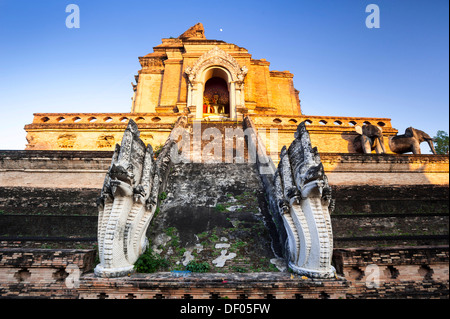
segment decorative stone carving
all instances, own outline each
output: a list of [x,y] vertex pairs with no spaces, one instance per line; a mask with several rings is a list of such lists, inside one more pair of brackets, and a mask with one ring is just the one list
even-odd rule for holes
[[95,269],[95,275],[103,277],[115,277],[125,275],[133,271],[133,265],[137,259],[145,250],[148,244],[145,234],[156,209],[160,183],[160,175],[154,160],[152,145],[147,146],[140,140],[138,128],[135,122],[130,120],[123,136],[121,146],[116,145],[111,164],[105,179],[100,198],[97,203],[99,213],[98,224],[98,244],[100,263]]
[[73,134],[63,134],[59,136],[57,142],[59,148],[70,149],[72,149],[73,148],[77,137]]
[[146,57],[140,57],[139,59],[140,65],[141,63],[142,68],[163,67],[164,66],[163,62],[165,58],[163,57],[150,57],[144,56]]
[[237,76],[239,82],[243,82],[246,74],[248,73],[248,68],[245,66],[243,66],[238,73]]
[[287,235],[286,252],[289,267],[296,273],[315,278],[331,278],[335,276],[335,269],[331,265],[333,246],[333,240],[330,216],[330,211],[334,210],[334,201],[331,197],[331,188],[328,183],[321,160],[316,148],[312,148],[309,135],[304,121],[298,126],[294,140],[288,149],[284,146],[281,152],[279,165],[274,177],[275,196]]
[[114,146],[115,140],[114,136],[112,135],[101,135],[97,140],[97,147],[101,149],[104,148],[110,148]]
[[164,189],[169,172],[173,154],[178,155],[177,142],[179,138],[178,128],[183,128],[187,123],[186,116],[180,116],[176,122],[156,161],[150,144],[146,146],[140,138],[140,133],[135,122],[130,120],[124,133],[121,145],[116,144],[110,167],[106,175],[101,193],[97,203],[99,213],[98,222],[98,246],[100,262],[93,272],[99,277],[121,277],[133,272],[134,264],[138,258],[146,249],[148,245],[148,241],[145,235],[148,227],[156,211],[159,193]]
[[216,46],[214,48],[204,54],[195,62],[193,66],[188,66],[185,71],[191,84],[198,80],[199,77],[203,71],[207,67],[216,65],[225,67],[231,74],[233,81],[242,82],[244,81],[245,75],[249,72],[246,66],[241,67],[237,61],[229,54],[223,50]]

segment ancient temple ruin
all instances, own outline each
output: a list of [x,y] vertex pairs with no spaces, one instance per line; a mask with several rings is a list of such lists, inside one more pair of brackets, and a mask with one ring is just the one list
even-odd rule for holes
[[[0,295],[63,298],[243,298],[418,298],[448,298],[448,210],[449,160],[447,155],[421,154],[417,150],[421,142],[433,143],[429,135],[413,127],[400,136],[388,118],[346,117],[305,115],[302,111],[299,91],[294,86],[293,73],[271,70],[268,60],[254,58],[245,48],[219,40],[208,39],[200,22],[176,38],[165,39],[149,53],[138,58],[141,66],[130,89],[133,95],[130,113],[35,113],[33,122],[25,126],[28,143],[24,151],[0,151],[0,225],[2,229],[0,263]],[[143,257],[161,262],[156,270],[134,274]]]
[[313,145],[321,152],[332,153],[346,153],[354,151],[352,141],[355,135],[354,126],[359,125],[370,124],[382,126],[385,137],[394,136],[397,132],[391,125],[391,120],[386,118],[336,117],[306,115],[302,113],[298,90],[294,86],[293,79],[294,75],[288,71],[270,70],[270,62],[265,59],[254,59],[246,49],[237,45],[218,40],[207,39],[202,24],[197,24],[191,31],[176,38],[162,39],[162,43],[154,47],[152,53],[139,57],[141,68],[135,77],[136,83],[132,83],[133,97],[130,113],[35,113],[33,123],[24,126],[28,134],[26,150],[114,150],[115,144],[120,142],[128,120],[132,119],[138,124],[143,141],[156,146],[164,143],[169,135],[171,126],[182,113],[192,121],[233,121],[242,122],[245,116],[250,116],[257,129],[266,129],[268,133],[272,127],[278,130],[278,147],[271,150],[269,142],[266,146],[274,162],[278,162],[279,154],[283,145],[289,145],[299,123],[306,121]]

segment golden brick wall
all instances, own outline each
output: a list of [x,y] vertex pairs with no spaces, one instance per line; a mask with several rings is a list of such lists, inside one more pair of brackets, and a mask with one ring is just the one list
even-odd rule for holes
[[177,108],[181,111],[187,102],[187,78],[184,73],[185,68],[193,65],[201,56],[216,46],[231,55],[241,67],[245,66],[249,69],[245,79],[245,102],[248,106],[248,113],[283,113],[300,115],[300,105],[293,86],[293,75],[287,71],[281,72],[269,70],[270,63],[264,59],[254,60],[246,49],[221,41],[202,39],[163,39],[161,44],[155,47],[154,52],[140,58],[142,69],[138,72],[136,96],[132,112],[143,112],[168,111]]
[[[353,145],[353,141],[358,135],[355,131],[354,125],[362,125],[369,123],[383,126],[383,131],[385,146],[387,153],[392,154],[388,145],[389,137],[396,135],[398,131],[392,128],[390,119],[384,118],[342,117],[316,116],[311,116],[303,115],[299,116],[287,115],[251,115],[252,120],[257,130],[262,130],[266,132],[266,136],[261,135],[267,150],[276,165],[279,160],[279,154],[283,146],[289,147],[294,139],[294,135],[300,122],[306,121],[308,131],[310,135],[312,146],[318,148],[319,153],[356,153]],[[274,145],[271,141],[271,129],[277,134],[272,138],[277,141]],[[272,145],[278,148],[274,151]]]
[[33,123],[25,126],[27,133],[27,141],[26,150],[100,150],[105,151],[114,150],[115,144],[120,144],[125,129],[128,123],[129,119],[133,119],[137,124],[141,132],[141,137],[146,144],[151,144],[154,148],[164,144],[167,139],[178,116],[176,114],[146,113],[35,113]]
[[449,157],[444,155],[409,155],[387,154],[383,155],[367,154],[343,154],[321,153],[320,156],[327,176],[331,185],[449,185]]
[[142,107],[147,106],[147,112],[155,112],[155,108],[158,104],[161,90],[162,73],[156,74],[140,74],[139,76],[140,80],[138,84],[135,101],[135,105],[131,112],[146,112]]

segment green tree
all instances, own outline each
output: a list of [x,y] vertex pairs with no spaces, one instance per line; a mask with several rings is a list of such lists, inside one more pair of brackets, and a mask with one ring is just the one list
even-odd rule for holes
[[434,137],[434,143],[435,149],[437,154],[448,154],[449,152],[449,136],[447,132],[439,130],[437,133],[437,136]]

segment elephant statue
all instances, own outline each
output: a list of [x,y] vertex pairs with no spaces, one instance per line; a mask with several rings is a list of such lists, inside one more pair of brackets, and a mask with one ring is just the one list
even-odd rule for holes
[[436,153],[433,142],[435,140],[426,133],[420,130],[408,127],[403,135],[397,135],[389,139],[389,146],[392,152],[399,154],[402,154],[410,152],[414,154],[421,154],[420,144],[426,141],[428,144],[433,154],[437,154]]
[[355,130],[359,135],[354,139],[353,144],[356,151],[360,153],[370,154],[374,149],[377,154],[382,154],[386,153],[383,136],[382,127],[370,124],[366,124],[361,127],[360,125],[355,126]]

